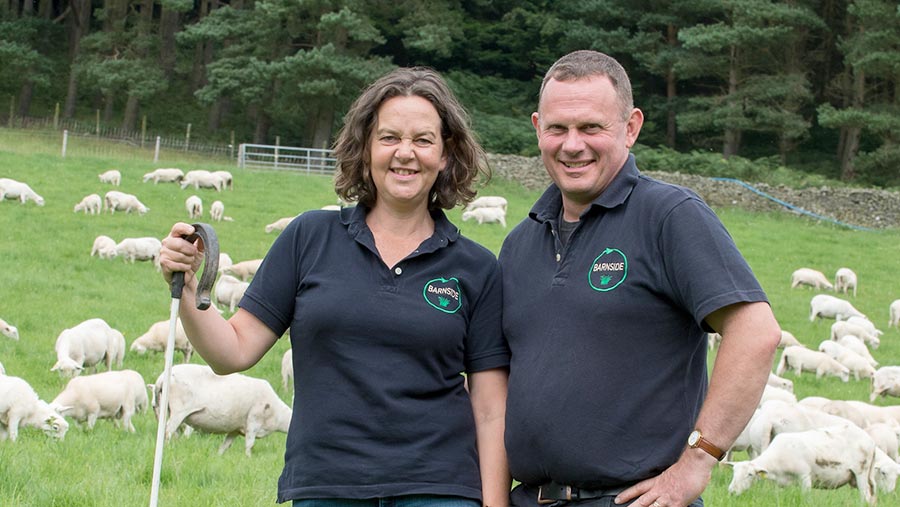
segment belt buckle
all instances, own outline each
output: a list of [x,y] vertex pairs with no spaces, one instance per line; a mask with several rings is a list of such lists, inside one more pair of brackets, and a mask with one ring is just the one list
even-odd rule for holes
[[571,486],[565,485],[560,485],[552,484],[550,489],[555,489],[554,493],[558,496],[562,495],[564,492],[564,497],[560,498],[544,498],[543,494],[544,490],[544,485],[539,486],[538,491],[537,500],[539,505],[551,504],[562,500],[571,501],[572,497],[572,490]]

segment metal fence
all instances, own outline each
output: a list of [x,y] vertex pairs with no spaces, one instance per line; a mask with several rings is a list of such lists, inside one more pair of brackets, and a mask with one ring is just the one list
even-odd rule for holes
[[280,170],[290,170],[315,174],[332,174],[335,169],[336,161],[331,150],[323,149],[252,144],[240,144],[238,152],[238,167],[245,168],[258,168]]

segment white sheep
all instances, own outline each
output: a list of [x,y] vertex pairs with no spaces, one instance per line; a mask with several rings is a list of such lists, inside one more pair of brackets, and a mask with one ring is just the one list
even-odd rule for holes
[[900,366],[885,366],[877,369],[873,377],[872,382],[870,398],[870,402],[874,402],[879,396],[889,396],[900,397]]
[[292,220],[297,217],[293,216],[291,217],[284,217],[277,220],[265,226],[265,232],[270,233],[277,230],[278,231],[284,230]]
[[898,435],[900,428],[896,423],[877,422],[863,426],[864,430],[872,437],[878,447],[888,455],[895,462],[898,458],[898,448],[900,448],[900,435]]
[[810,306],[810,322],[814,321],[818,318],[829,318],[837,320],[845,320],[851,316],[857,316],[865,318],[867,317],[852,306],[851,302],[832,296],[823,294],[818,294],[811,299]]
[[143,182],[153,181],[155,185],[161,182],[172,182],[179,183],[183,179],[184,173],[181,169],[175,168],[160,168],[143,175]]
[[782,389],[792,393],[794,392],[794,388],[793,383],[791,380],[781,377],[771,372],[770,371],[767,381],[767,385]]
[[834,287],[835,292],[839,292],[847,294],[849,289],[852,289],[854,298],[856,296],[857,288],[857,274],[849,268],[843,267],[836,271]]
[[212,204],[209,210],[211,220],[216,221],[222,221],[224,217],[224,203],[219,200],[215,200]]
[[792,370],[796,375],[800,375],[802,371],[811,371],[816,373],[816,378],[819,379],[825,375],[834,376],[839,378],[844,382],[848,382],[850,373],[848,368],[822,352],[810,350],[804,347],[791,346],[785,348],[783,352],[775,373],[781,377],[786,370]]
[[293,379],[294,375],[292,357],[292,349],[288,348],[282,356],[281,369],[282,385],[285,390],[290,390],[293,386]]
[[223,170],[219,170],[217,171],[213,171],[211,174],[219,178],[222,183],[222,189],[227,188],[233,191],[233,177],[231,172]]
[[52,438],[63,440],[69,426],[65,419],[52,409],[49,404],[40,399],[32,387],[23,379],[18,377],[2,375],[0,379],[0,442],[8,437],[13,443],[17,440],[19,427],[33,427],[39,429]]
[[900,465],[896,460],[892,458],[880,448],[876,448],[876,455],[873,467],[873,474],[875,478],[876,489],[888,493],[893,492],[896,487],[897,478],[900,473]]
[[249,286],[249,282],[246,282],[227,274],[223,274],[216,283],[214,290],[214,297],[216,302],[229,307],[230,312],[234,312],[236,307],[240,301]]
[[97,255],[100,259],[108,259],[118,256],[117,248],[117,244],[111,237],[104,235],[98,235],[94,240],[91,251],[91,256]]
[[253,277],[259,268],[263,260],[264,259],[252,259],[234,263],[222,269],[223,274],[231,275],[243,281],[247,281]]
[[[804,398],[801,402],[790,402],[779,400],[770,400],[758,407],[750,422],[748,431],[749,445],[747,451],[751,459],[757,457],[768,448],[774,436],[783,433],[802,431],[837,424],[845,424],[851,422],[847,419],[824,411],[809,404],[808,398]],[[823,399],[823,406],[834,400]]]
[[140,237],[138,238],[125,238],[116,245],[116,249],[117,255],[122,256],[124,260],[133,263],[137,261],[151,261],[156,263],[158,258],[161,247],[161,241],[154,237]]
[[872,321],[867,318],[858,316],[851,316],[846,319],[846,322],[859,326],[863,328],[868,332],[874,336],[879,337],[885,333],[876,327]]
[[119,370],[99,373],[72,378],[63,390],[50,404],[59,414],[71,417],[75,420],[87,424],[87,429],[92,429],[99,418],[116,419],[117,425],[120,418],[123,429],[134,433],[135,429],[131,421],[132,416],[146,410],[148,405],[147,385],[140,373],[133,370]]
[[845,335],[837,340],[837,343],[849,349],[863,357],[874,367],[878,367],[878,363],[874,358],[863,341],[860,338],[853,335]]
[[[136,338],[130,346],[130,350],[140,355],[144,355],[148,350],[160,352],[164,352],[167,345],[169,332],[169,321],[165,320],[153,323],[144,334]],[[183,355],[183,362],[189,362],[193,351],[192,345],[186,335],[184,328],[180,319],[177,319],[174,346],[174,351],[180,351]]]
[[476,208],[476,209],[464,211],[462,214],[462,220],[466,221],[470,219],[475,219],[478,224],[491,223],[499,223],[502,227],[506,228],[506,220],[505,222],[506,210],[499,208]]
[[777,348],[784,348],[790,346],[803,346],[801,342],[791,333],[782,329],[781,333],[781,337]]
[[100,214],[102,205],[102,199],[98,194],[94,193],[86,196],[78,203],[74,207],[74,212],[76,213],[82,211],[86,214],[94,215],[96,214]]
[[880,344],[880,339],[875,335],[871,333],[866,328],[849,321],[837,321],[832,324],[831,329],[830,340],[837,341],[842,337],[848,335],[853,335],[859,337],[867,345],[873,349],[877,349]]
[[330,211],[340,211],[342,206],[334,204],[336,205],[325,205],[320,208],[321,210]]
[[104,209],[112,213],[116,211],[124,211],[128,213],[135,211],[142,215],[151,210],[141,202],[135,195],[125,193],[118,191],[110,191],[105,194],[104,201]]
[[188,212],[191,219],[197,219],[202,217],[203,209],[202,199],[196,195],[190,195],[185,201],[185,207]]
[[499,208],[506,212],[508,203],[504,197],[498,196],[482,196],[473,200],[465,207],[465,211],[469,211],[480,208]]
[[766,384],[759,403],[758,407],[770,400],[778,400],[790,403],[797,403],[797,398],[793,393],[783,389]]
[[107,370],[111,370],[114,364],[118,367],[122,366],[125,350],[125,343],[124,336],[100,318],[92,318],[80,323],[74,327],[63,330],[57,338],[55,346],[57,361],[50,371],[58,371],[63,377],[75,377],[85,368],[96,368],[101,362],[105,362]]
[[799,268],[792,273],[791,278],[791,288],[795,288],[801,285],[805,285],[813,287],[817,289],[825,289],[832,290],[833,286],[825,275],[820,271],[809,268]]
[[0,376],[5,375],[6,373],[5,369],[2,364],[1,362],[0,365]]
[[900,299],[892,301],[889,307],[889,320],[888,327],[900,327]]
[[850,349],[835,341],[825,340],[819,346],[818,350],[826,354],[848,368],[849,371],[857,381],[863,378],[873,378],[875,370],[868,360]]
[[749,461],[729,462],[733,469],[733,477],[728,489],[729,493],[738,495],[749,488],[757,477],[763,477],[783,486],[788,486],[798,482],[804,491],[814,488],[831,489],[846,485],[857,486],[863,500],[870,505],[876,505],[875,479],[873,469],[876,454],[874,441],[859,427],[849,423],[803,431],[778,434],[767,449],[756,458]]
[[101,183],[106,183],[111,184],[115,186],[120,186],[121,180],[121,175],[120,171],[113,169],[104,172],[98,175],[99,179]]
[[[222,454],[229,448],[237,436],[243,434],[245,438],[245,454],[250,456],[256,439],[277,431],[287,433],[293,411],[278,396],[268,381],[236,373],[222,376],[215,374],[208,366],[195,364],[180,364],[172,367],[168,403],[169,418],[165,431],[166,441],[171,438],[182,423],[199,430],[211,433],[225,433],[226,437],[218,452]],[[155,384],[153,401],[158,404],[162,388],[163,375],[159,376]]]
[[232,259],[229,254],[223,252],[219,252],[218,273],[222,274],[225,268],[232,266],[234,264]]
[[4,320],[0,318],[0,334],[14,340],[19,340],[19,333],[17,327],[10,324]]
[[219,175],[214,174],[209,171],[203,170],[191,170],[185,174],[181,181],[181,188],[184,189],[190,186],[194,186],[195,190],[202,188],[212,188],[218,191],[222,190],[224,183]]
[[45,202],[42,196],[38,195],[28,184],[7,178],[0,178],[0,201],[7,199],[15,199],[19,200],[21,204],[25,204],[29,200],[33,201],[39,206],[44,206]]

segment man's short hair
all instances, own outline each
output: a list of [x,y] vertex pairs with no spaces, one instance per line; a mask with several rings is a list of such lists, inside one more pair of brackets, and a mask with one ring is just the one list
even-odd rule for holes
[[552,65],[543,78],[538,102],[539,106],[547,83],[552,79],[559,81],[569,81],[596,76],[606,76],[611,82],[615,90],[624,117],[627,118],[634,107],[632,89],[630,80],[625,70],[617,60],[606,54],[591,50],[576,50],[561,57]]

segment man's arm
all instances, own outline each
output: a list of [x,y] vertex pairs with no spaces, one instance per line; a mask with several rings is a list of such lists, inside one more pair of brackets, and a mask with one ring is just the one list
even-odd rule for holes
[[[772,366],[776,349],[780,339],[780,329],[769,305],[764,302],[734,304],[715,311],[706,318],[706,322],[723,337],[716,357],[707,395],[695,426],[701,430],[705,438],[723,450],[727,450],[745,427],[759,402]],[[654,501],[665,507],[682,507],[688,505],[702,493],[711,478],[711,471],[718,461],[702,449],[686,447],[678,461],[660,475],[641,482],[620,494],[615,501],[621,503],[641,495],[638,505],[653,505]]]

